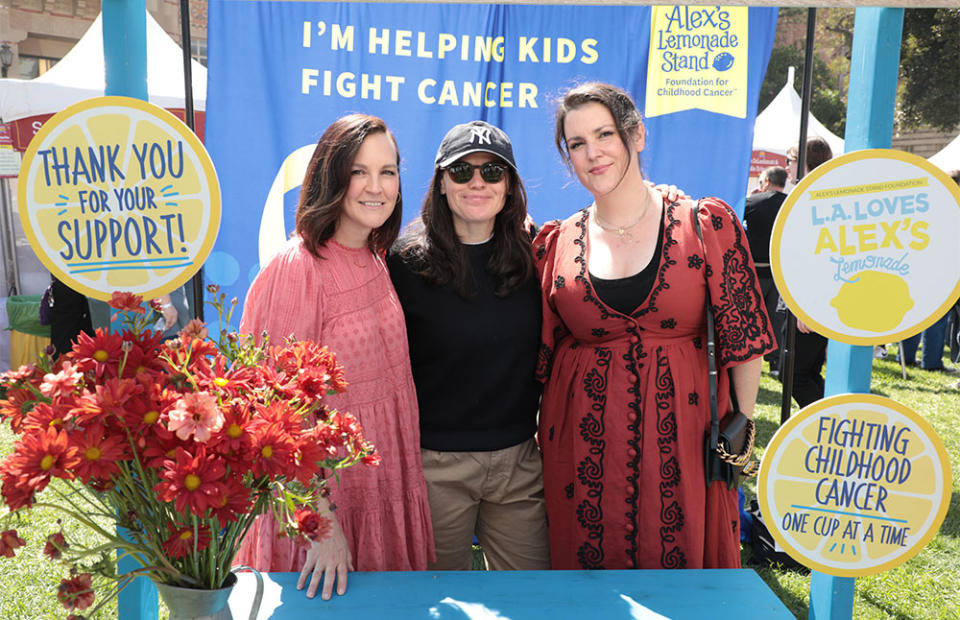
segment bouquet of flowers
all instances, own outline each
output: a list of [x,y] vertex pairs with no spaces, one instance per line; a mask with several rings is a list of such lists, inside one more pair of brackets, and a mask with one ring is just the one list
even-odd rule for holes
[[[257,516],[271,511],[287,533],[306,544],[329,535],[330,521],[313,509],[325,491],[325,481],[338,470],[360,462],[376,465],[379,459],[354,416],[325,407],[323,397],[345,391],[346,384],[334,353],[314,342],[288,342],[275,347],[222,328],[217,342],[208,339],[205,327],[196,319],[174,339],[164,342],[160,333],[149,330],[153,320],[138,296],[115,292],[110,306],[127,314],[121,334],[97,330],[93,337],[81,333],[72,350],[52,364],[46,361],[0,375],[0,414],[17,437],[13,451],[0,465],[0,493],[7,512],[0,519],[0,556],[11,557],[24,542],[14,529],[3,528],[33,506],[49,506],[96,535],[97,545],[70,540],[62,531],[50,533],[43,553],[70,566],[70,575],[62,580],[56,595],[67,610],[85,610],[95,603],[94,581],[113,580],[113,595],[137,576],[145,574],[157,582],[199,589],[222,588],[242,539]],[[208,286],[222,326],[229,323],[232,306],[225,317],[224,295]],[[120,575],[116,572],[116,555],[135,557],[141,568]]]

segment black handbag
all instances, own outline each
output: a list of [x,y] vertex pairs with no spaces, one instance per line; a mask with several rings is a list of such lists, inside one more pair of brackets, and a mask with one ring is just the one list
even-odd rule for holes
[[[705,290],[706,302],[707,347],[710,397],[711,424],[704,441],[704,461],[706,482],[708,486],[716,480],[722,481],[731,489],[739,487],[742,477],[748,477],[756,474],[758,467],[757,462],[751,460],[755,434],[755,423],[740,411],[732,376],[730,373],[730,395],[732,411],[725,416],[721,424],[718,413],[718,389],[715,338],[715,324],[708,282]],[[692,212],[696,232],[705,258],[706,252],[698,216],[699,204]]]

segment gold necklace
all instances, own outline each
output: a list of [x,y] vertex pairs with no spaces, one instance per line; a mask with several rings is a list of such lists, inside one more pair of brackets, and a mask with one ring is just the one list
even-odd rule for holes
[[639,216],[630,224],[623,226],[616,226],[604,222],[600,216],[596,204],[594,204],[593,213],[595,223],[602,229],[606,231],[618,233],[622,241],[634,241],[633,235],[628,231],[637,225],[642,220],[649,208],[649,204],[647,204]]

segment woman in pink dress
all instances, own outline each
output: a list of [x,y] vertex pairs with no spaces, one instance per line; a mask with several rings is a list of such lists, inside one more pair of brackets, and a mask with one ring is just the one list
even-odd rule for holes
[[[644,184],[638,159],[646,138],[641,118],[629,96],[618,88],[597,83],[580,85],[566,94],[557,111],[556,144],[583,186],[594,196],[594,203],[565,220],[545,224],[534,243],[544,310],[539,376],[545,381],[538,435],[544,459],[544,479],[552,568],[706,568],[739,567],[739,523],[736,493],[721,482],[705,483],[703,445],[710,418],[705,329],[706,291],[708,286],[717,323],[717,356],[720,367],[720,416],[729,410],[728,367],[744,414],[752,416],[758,387],[761,357],[774,342],[742,228],[733,212],[719,199],[670,201]],[[701,247],[692,218],[699,218],[706,244]]]
[[327,406],[354,414],[383,459],[378,467],[359,465],[341,471],[339,483],[330,483],[329,506],[318,507],[333,519],[333,535],[304,549],[288,538],[277,538],[277,525],[271,515],[260,517],[243,542],[237,561],[263,571],[300,571],[299,589],[309,581],[307,596],[313,598],[322,580],[322,599],[330,599],[335,581],[337,594],[345,593],[348,570],[423,570],[434,556],[430,514],[421,462],[417,403],[410,366],[403,314],[384,262],[385,253],[397,237],[401,221],[399,154],[394,138],[380,118],[355,113],[335,121],[321,137],[307,170],[296,215],[296,234],[259,274],[248,292],[240,325],[242,333],[267,333],[274,344],[290,338],[320,342],[338,355],[349,386],[345,393],[325,399]]

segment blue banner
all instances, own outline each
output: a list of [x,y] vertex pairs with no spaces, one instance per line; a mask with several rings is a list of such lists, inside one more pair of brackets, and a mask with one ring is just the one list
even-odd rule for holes
[[628,90],[646,114],[647,142],[642,156],[644,173],[654,182],[677,185],[692,196],[717,195],[732,205],[740,204],[746,189],[757,100],[774,36],[777,9],[709,6],[665,7],[343,3],[240,0],[209,0],[206,144],[217,168],[223,196],[223,214],[219,238],[205,266],[205,279],[242,300],[263,259],[293,231],[295,206],[306,162],[322,132],[334,119],[353,111],[382,116],[394,133],[401,149],[405,223],[415,217],[432,175],[434,157],[441,138],[455,124],[480,118],[504,129],[512,138],[518,166],[529,195],[529,209],[536,222],[565,217],[592,202],[554,148],[554,100],[569,87],[583,81],[607,81]]

